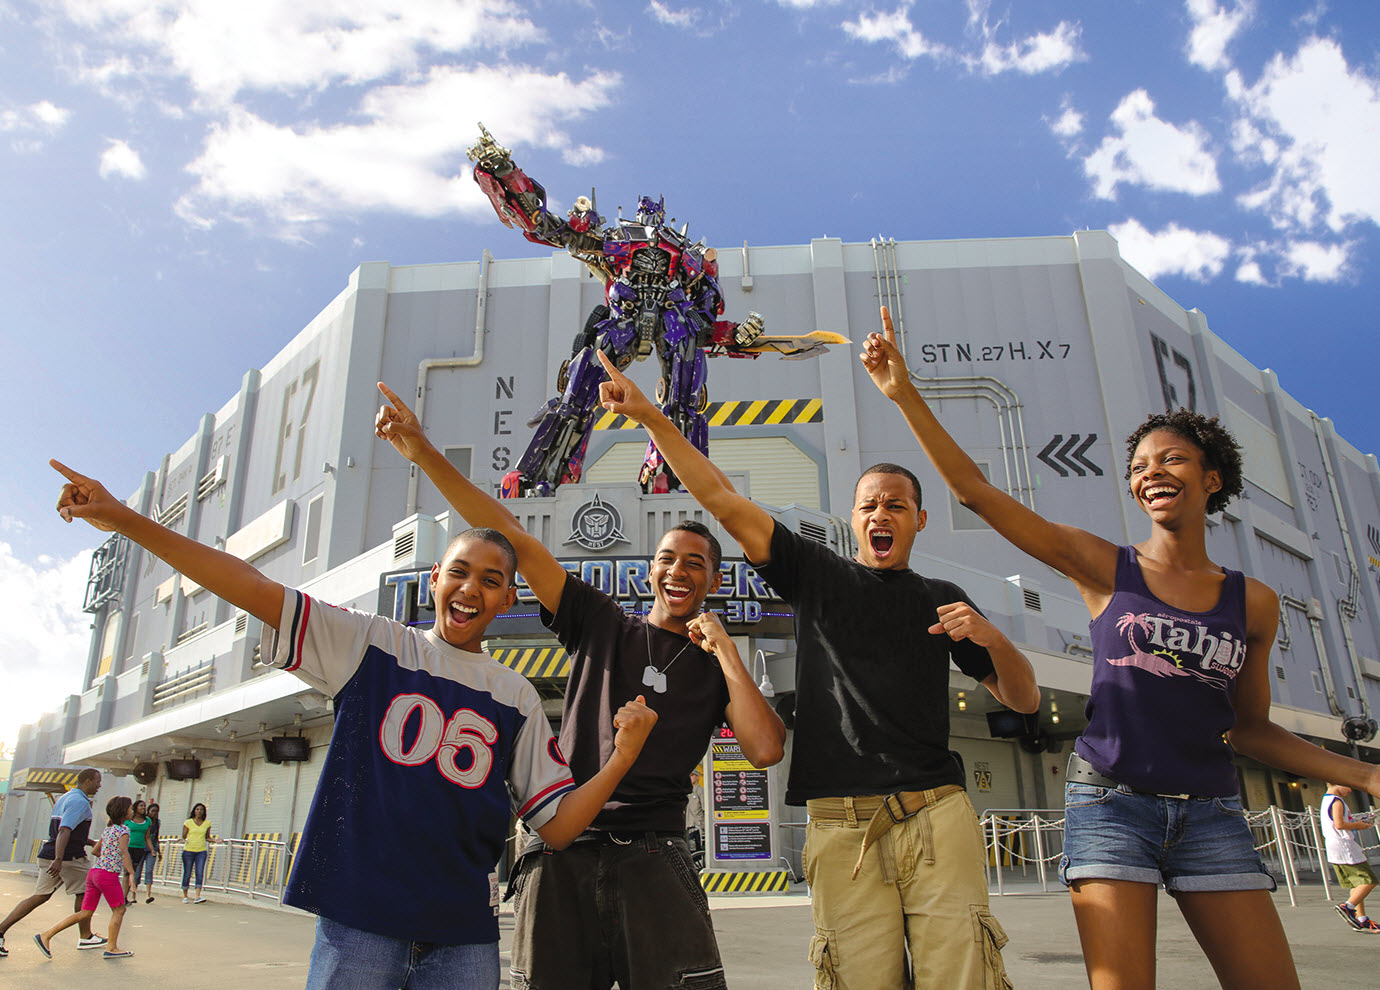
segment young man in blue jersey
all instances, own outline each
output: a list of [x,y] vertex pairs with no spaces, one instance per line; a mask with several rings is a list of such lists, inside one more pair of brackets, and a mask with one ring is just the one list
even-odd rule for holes
[[[565,847],[585,829],[635,760],[657,717],[638,696],[609,714],[613,745],[599,771],[577,788],[529,681],[481,651],[486,625],[515,602],[515,553],[500,533],[473,529],[456,537],[429,577],[437,619],[429,631],[414,630],[383,616],[336,608],[273,581],[242,560],[172,532],[113,498],[100,484],[54,461],[50,464],[68,479],[56,507],[65,520],[84,519],[100,530],[119,532],[218,596],[259,618],[272,630],[264,657],[336,699],[333,737],[292,870],[284,901],[319,915],[307,988],[496,988],[499,981],[496,864],[514,812],[554,847]],[[416,869],[401,874],[376,869],[378,848],[404,827]]]
[[725,476],[624,376],[605,360],[609,380],[601,384],[601,405],[642,424],[681,483],[740,544],[748,560],[795,611],[797,708],[786,803],[809,808],[804,870],[811,887],[815,932],[807,952],[817,971],[815,986],[851,990],[975,990],[1008,985],[1000,950],[1007,937],[990,913],[984,869],[985,850],[957,754],[949,750],[949,663],[988,689],[998,701],[1025,713],[1037,710],[1040,695],[1031,664],[953,583],[922,576],[909,568],[912,544],[926,523],[919,482],[908,469],[888,462],[868,468],[855,484],[852,524],[860,548],[852,561],[787,529],[759,505],[736,492]]
[[713,990],[726,984],[707,903],[685,839],[685,810],[691,771],[702,760],[715,727],[727,720],[751,763],[764,768],[782,759],[785,734],[783,724],[751,679],[733,643],[713,613],[700,613],[705,597],[719,586],[721,550],[712,533],[699,522],[684,522],[662,536],[648,574],[656,598],[647,616],[627,615],[615,600],[570,574],[539,540],[525,532],[505,505],[468,481],[427,441],[414,413],[380,382],[389,403],[380,410],[375,431],[423,469],[452,507],[471,523],[501,531],[517,548],[520,570],[542,607],[541,617],[569,652],[571,668],[565,697],[560,740],[576,781],[586,779],[607,755],[611,741],[602,714],[645,690],[660,718],[636,766],[623,779],[589,829],[563,852],[542,841],[529,842],[512,881],[517,898],[510,984],[517,990],[597,990],[613,985],[635,988],[688,987]]

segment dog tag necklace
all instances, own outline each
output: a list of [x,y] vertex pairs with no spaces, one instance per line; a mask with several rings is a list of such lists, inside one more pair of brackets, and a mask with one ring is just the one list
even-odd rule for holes
[[681,649],[664,667],[659,670],[653,665],[650,643],[650,622],[646,622],[644,627],[646,632],[647,654],[648,660],[642,679],[643,685],[650,687],[658,694],[666,693],[667,687],[666,671],[674,664],[690,645],[692,641],[688,641]]

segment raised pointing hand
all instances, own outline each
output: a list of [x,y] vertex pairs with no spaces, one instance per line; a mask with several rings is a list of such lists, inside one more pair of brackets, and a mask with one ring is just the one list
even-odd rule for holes
[[880,310],[884,330],[882,334],[872,333],[867,336],[861,358],[864,367],[879,389],[890,398],[896,398],[901,388],[909,383],[908,370],[897,345],[894,327],[888,308],[884,306]]
[[417,416],[385,383],[379,381],[376,386],[390,404],[381,405],[375,421],[375,432],[378,437],[389,441],[402,455],[410,460],[414,459],[428,444]]
[[113,498],[100,483],[77,472],[55,459],[50,459],[50,465],[67,479],[68,483],[63,486],[56,506],[58,512],[66,522],[70,523],[73,518],[84,519],[99,531],[114,532],[115,526],[109,519],[110,510],[123,507],[123,503]]
[[646,397],[628,377],[618,370],[607,354],[600,350],[598,356],[609,379],[600,384],[599,399],[601,406],[608,411],[627,416],[638,422],[644,422],[645,413],[656,410]]

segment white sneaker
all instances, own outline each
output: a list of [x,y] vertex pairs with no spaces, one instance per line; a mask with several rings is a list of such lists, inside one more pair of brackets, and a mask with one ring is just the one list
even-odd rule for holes
[[197,897],[192,903],[199,904],[207,903],[207,899],[204,897]]
[[104,947],[107,943],[107,937],[94,933],[89,937],[79,939],[78,944],[78,949],[91,949]]
[[0,933],[0,957],[4,957],[8,955],[8,952],[4,944],[4,935]]
[[182,903],[186,904],[190,902],[190,898],[184,896],[182,899]]

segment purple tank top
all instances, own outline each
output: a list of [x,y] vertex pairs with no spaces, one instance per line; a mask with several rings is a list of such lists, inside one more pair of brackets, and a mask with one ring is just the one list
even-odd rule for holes
[[1233,689],[1246,652],[1245,580],[1241,572],[1227,569],[1219,602],[1210,612],[1196,613],[1173,608],[1157,599],[1146,587],[1134,547],[1118,547],[1115,591],[1105,610],[1089,624],[1095,657],[1087,725],[1074,750],[1099,771],[1135,789],[1159,793],[1222,797],[1238,793],[1238,782],[1224,734],[1234,725]]

